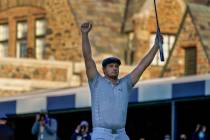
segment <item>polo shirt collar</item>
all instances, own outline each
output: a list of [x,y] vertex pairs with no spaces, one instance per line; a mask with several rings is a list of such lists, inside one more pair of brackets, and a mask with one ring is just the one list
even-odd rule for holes
[[[104,77],[104,78],[108,83],[113,85],[112,81],[110,80],[105,76]],[[120,83],[120,79],[117,80],[115,85],[118,85]]]

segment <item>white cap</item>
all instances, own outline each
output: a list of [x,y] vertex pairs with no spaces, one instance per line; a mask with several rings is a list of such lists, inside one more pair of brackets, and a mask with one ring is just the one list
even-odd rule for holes
[[84,126],[88,126],[89,125],[87,121],[83,120],[85,121],[81,121],[80,125],[82,126],[86,125]]

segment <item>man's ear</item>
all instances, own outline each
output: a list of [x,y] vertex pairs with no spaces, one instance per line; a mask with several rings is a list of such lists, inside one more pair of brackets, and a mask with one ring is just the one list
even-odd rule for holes
[[105,73],[106,69],[105,71],[106,67],[102,67],[103,72],[105,75]]

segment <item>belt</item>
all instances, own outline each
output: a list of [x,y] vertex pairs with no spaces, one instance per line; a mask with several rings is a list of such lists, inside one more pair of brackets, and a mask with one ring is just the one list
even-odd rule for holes
[[117,129],[110,129],[99,127],[95,127],[94,126],[93,131],[100,131],[101,133],[101,131],[109,133],[114,134],[124,133],[125,132],[125,128]]

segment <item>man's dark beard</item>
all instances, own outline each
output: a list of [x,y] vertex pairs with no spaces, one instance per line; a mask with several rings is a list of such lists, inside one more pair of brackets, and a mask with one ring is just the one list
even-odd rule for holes
[[112,79],[113,79],[117,80],[118,78],[118,76],[108,76]]

